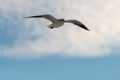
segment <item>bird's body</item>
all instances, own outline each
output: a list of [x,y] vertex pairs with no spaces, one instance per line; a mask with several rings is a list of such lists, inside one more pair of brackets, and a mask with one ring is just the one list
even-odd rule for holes
[[52,28],[51,29],[60,27],[64,25],[64,21],[61,21],[60,19],[58,20],[57,20],[51,23],[53,24],[49,25],[48,24],[48,28]]
[[83,24],[79,21],[77,20],[72,19],[74,20],[71,19],[71,20],[58,19],[49,14],[45,14],[43,15],[39,15],[35,16],[23,17],[26,18],[44,18],[52,22],[52,24],[47,26],[49,27],[47,28],[52,28],[50,29],[57,28],[63,26],[65,22],[68,23],[72,23],[84,29],[89,31],[89,29]]

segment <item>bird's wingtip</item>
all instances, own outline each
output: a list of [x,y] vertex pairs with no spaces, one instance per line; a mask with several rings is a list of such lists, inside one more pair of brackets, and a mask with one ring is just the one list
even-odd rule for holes
[[30,18],[28,17],[23,17],[23,19],[26,18]]
[[91,30],[87,29],[85,30],[89,31]]
[[80,27],[88,31],[91,31],[84,25],[80,25]]

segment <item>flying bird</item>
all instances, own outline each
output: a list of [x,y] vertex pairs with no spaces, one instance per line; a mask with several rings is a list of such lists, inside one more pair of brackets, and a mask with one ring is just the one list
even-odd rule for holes
[[83,23],[79,21],[74,19],[66,20],[62,19],[58,19],[53,16],[49,14],[46,14],[42,15],[38,15],[34,16],[24,17],[25,18],[44,18],[52,22],[52,24],[48,25],[48,29],[49,27],[51,29],[60,27],[64,25],[64,23],[72,23],[88,31],[90,31]]

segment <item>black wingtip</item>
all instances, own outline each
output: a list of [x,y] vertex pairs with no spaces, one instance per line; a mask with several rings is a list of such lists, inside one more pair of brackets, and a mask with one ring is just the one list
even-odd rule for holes
[[85,30],[90,31],[89,29],[85,29]]
[[28,17],[23,17],[23,19],[26,18]]
[[32,17],[22,17],[25,18],[34,18]]
[[36,15],[38,16],[34,16],[24,17],[22,18],[41,18],[43,16],[39,15]]
[[31,17],[22,17],[25,18],[33,18]]
[[87,31],[91,31],[87,28],[86,29]]
[[80,27],[88,31],[91,31],[84,25],[80,25]]
[[85,30],[90,31],[87,27]]

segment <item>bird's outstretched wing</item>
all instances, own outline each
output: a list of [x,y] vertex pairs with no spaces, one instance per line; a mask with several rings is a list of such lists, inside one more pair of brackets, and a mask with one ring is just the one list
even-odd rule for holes
[[77,20],[66,20],[65,22],[73,23],[74,24],[81,27],[82,28],[86,30],[90,31],[84,24]]
[[53,22],[58,19],[49,14],[45,14],[43,15],[38,15],[34,16],[24,17],[25,18],[44,18],[52,22]]

